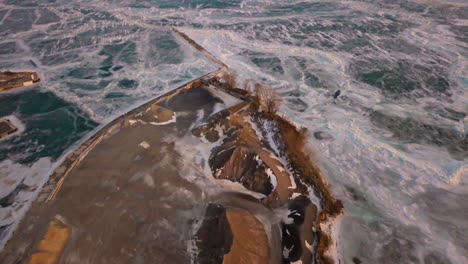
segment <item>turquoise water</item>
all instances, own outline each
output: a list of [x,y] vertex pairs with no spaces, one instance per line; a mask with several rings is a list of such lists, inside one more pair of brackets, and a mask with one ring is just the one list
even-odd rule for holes
[[54,159],[58,158],[63,151],[72,144],[81,138],[98,125],[97,123],[89,119],[89,117],[74,105],[69,103],[58,97],[51,92],[43,92],[36,90],[30,90],[23,92],[0,97],[0,103],[3,107],[0,110],[0,116],[14,115],[26,124],[25,131],[19,136],[15,136],[7,138],[0,144],[0,160],[9,159],[15,162],[22,163],[28,163],[33,162],[42,157],[50,157]]
[[[11,186],[0,186],[0,198],[8,194],[23,178],[28,179],[40,168],[44,177],[65,152],[94,129],[141,102],[146,101],[216,68],[171,33],[171,27],[179,28],[236,71],[241,85],[247,78],[274,86],[283,99],[281,112],[310,131],[310,146],[337,196],[345,202],[345,215],[337,232],[339,258],[345,263],[468,263],[468,241],[465,234],[468,227],[468,179],[468,122],[468,5],[463,1],[385,0],[363,1],[252,1],[248,0],[204,1],[118,1],[2,0],[0,4],[0,70],[33,70],[39,73],[43,81],[33,88],[0,95],[0,116],[13,116],[23,123],[24,131],[0,142],[0,179],[16,179]],[[7,208],[0,208],[0,241],[4,241],[16,223],[11,211],[21,214],[31,199],[20,199]],[[336,100],[332,97],[339,89],[341,93]]]

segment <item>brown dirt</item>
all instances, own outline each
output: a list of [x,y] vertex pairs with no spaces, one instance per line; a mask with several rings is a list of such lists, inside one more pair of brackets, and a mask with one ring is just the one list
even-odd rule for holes
[[265,203],[274,208],[279,207],[283,205],[288,202],[293,192],[297,192],[297,190],[288,188],[292,185],[289,174],[286,171],[281,163],[277,160],[270,157],[271,153],[263,149],[259,149],[257,153],[265,164],[272,170],[277,179],[277,186],[273,193],[263,201]]
[[183,90],[187,90],[195,88],[199,88],[203,85],[203,81],[201,79],[197,79],[193,81],[184,86]]
[[249,264],[268,263],[269,257],[269,252],[268,239],[262,223],[254,216],[247,211],[240,209],[228,209],[226,214],[233,236],[233,240],[230,252],[224,256],[223,264],[233,264],[242,263]]

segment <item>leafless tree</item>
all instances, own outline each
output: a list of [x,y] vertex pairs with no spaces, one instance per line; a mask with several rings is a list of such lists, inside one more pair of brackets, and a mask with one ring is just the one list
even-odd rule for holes
[[281,104],[281,99],[276,92],[275,89],[269,86],[260,84],[256,84],[255,87],[255,92],[254,99],[258,104],[263,106],[264,107],[265,107],[266,112],[270,114],[274,114],[278,111]]
[[222,78],[224,82],[228,87],[229,88],[237,88],[237,76],[235,72],[231,70],[227,70],[223,72],[222,77]]
[[245,80],[243,89],[247,91],[250,94],[252,94],[254,90],[254,88],[252,84],[252,81],[250,79],[246,79],[248,80]]

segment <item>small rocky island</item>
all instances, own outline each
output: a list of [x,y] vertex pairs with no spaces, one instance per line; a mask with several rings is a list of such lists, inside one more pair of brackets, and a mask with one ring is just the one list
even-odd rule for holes
[[238,87],[228,68],[223,63],[219,69],[147,103],[119,117],[102,128],[72,151],[55,170],[0,255],[0,263],[226,263],[335,263],[336,240],[333,235],[333,227],[343,210],[342,203],[334,198],[325,179],[314,164],[305,148],[307,131],[278,113],[279,99],[273,89],[260,84]]

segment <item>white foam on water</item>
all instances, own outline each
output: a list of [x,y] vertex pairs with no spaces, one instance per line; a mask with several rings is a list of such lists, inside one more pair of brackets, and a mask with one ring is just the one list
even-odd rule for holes
[[[221,60],[235,69],[241,78],[263,78],[270,82],[275,83],[281,92],[284,82],[259,70],[257,67],[240,55],[244,49],[271,54],[280,58],[287,56],[301,56],[309,59],[330,75],[333,75],[334,81],[329,82],[332,89],[344,89],[346,97],[352,100],[332,104],[328,92],[319,89],[315,90],[308,89],[302,96],[309,106],[305,112],[300,113],[283,105],[282,110],[292,120],[307,127],[311,131],[324,128],[333,132],[335,140],[328,142],[322,142],[310,139],[315,145],[310,147],[316,152],[316,157],[322,164],[326,163],[330,169],[326,175],[333,185],[358,184],[385,213],[389,217],[406,225],[415,225],[427,235],[442,244],[451,240],[450,234],[446,232],[442,235],[434,232],[434,228],[428,223],[427,212],[415,204],[408,206],[413,196],[427,192],[423,186],[430,185],[449,190],[444,183],[459,184],[467,181],[459,175],[464,175],[465,168],[464,161],[455,160],[444,150],[433,146],[416,144],[406,145],[406,150],[396,148],[401,144],[391,139],[391,134],[381,129],[375,128],[366,117],[366,111],[361,107],[369,107],[374,111],[379,110],[402,116],[410,116],[417,120],[431,124],[437,122],[438,126],[448,127],[460,124],[448,120],[436,119],[423,111],[423,107],[429,103],[430,98],[421,99],[422,104],[390,102],[371,86],[353,83],[351,77],[346,71],[352,57],[338,52],[327,52],[305,47],[298,48],[273,42],[268,43],[244,38],[247,33],[222,30],[182,28],[182,30]],[[397,186],[388,186],[378,183],[388,176],[388,171],[393,171],[401,177]],[[452,105],[461,111],[467,111],[460,102],[464,96],[458,96]],[[455,65],[457,73],[467,59],[451,54],[458,58],[459,63]],[[455,250],[451,257],[460,261],[461,248],[454,246]],[[454,93],[461,93],[458,86],[453,87]],[[432,45],[444,46],[433,42],[426,42]],[[464,132],[464,126],[458,130]],[[328,80],[326,73],[323,78]]]
[[20,187],[19,192],[13,197],[11,197],[11,204],[5,207],[0,208],[0,226],[7,226],[0,242],[0,250],[2,249],[23,217],[30,207],[32,203],[47,180],[54,167],[54,165],[49,158],[42,158],[30,166],[14,163],[8,160],[0,161],[0,197],[4,198],[11,193],[15,191],[16,188]]

